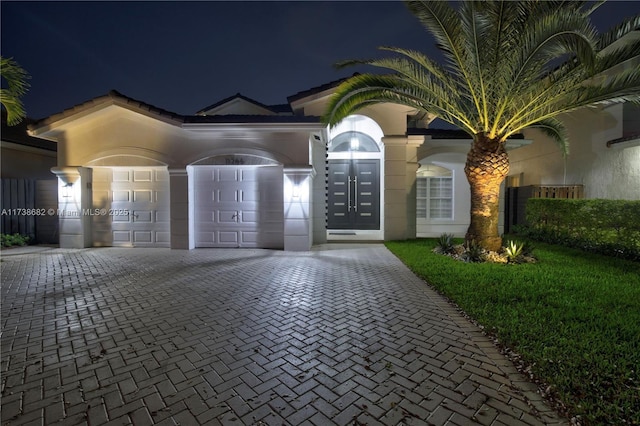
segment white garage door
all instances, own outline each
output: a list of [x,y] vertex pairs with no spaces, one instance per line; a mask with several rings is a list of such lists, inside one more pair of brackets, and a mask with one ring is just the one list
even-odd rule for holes
[[194,171],[195,247],[237,247],[284,248],[283,204],[283,166],[195,166]]
[[93,171],[93,204],[92,231],[94,246],[157,247],[170,247],[169,199],[169,177],[167,169],[163,167],[126,168],[122,167],[95,167]]

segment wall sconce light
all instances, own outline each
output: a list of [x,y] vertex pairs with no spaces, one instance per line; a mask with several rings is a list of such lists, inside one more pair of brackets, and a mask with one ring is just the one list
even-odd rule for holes
[[62,188],[62,197],[65,198],[69,198],[73,195],[71,195],[72,191],[73,183],[66,183]]

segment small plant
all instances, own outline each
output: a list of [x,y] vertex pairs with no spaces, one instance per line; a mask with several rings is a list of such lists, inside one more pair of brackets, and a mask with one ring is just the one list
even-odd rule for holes
[[529,241],[525,241],[522,245],[522,255],[526,257],[532,257],[534,256],[533,252],[535,248],[535,246]]
[[482,262],[485,260],[486,254],[485,250],[474,240],[467,242],[464,247],[465,251],[463,254],[463,259],[468,262]]
[[436,246],[434,250],[436,253],[443,254],[451,254],[455,253],[455,246],[453,240],[454,236],[451,234],[444,233],[436,240]]
[[13,234],[0,234],[0,242],[2,247],[23,246],[27,245],[30,239],[28,236],[24,236],[17,233]]
[[524,244],[522,243],[518,243],[512,240],[508,242],[507,246],[503,249],[509,263],[520,263],[524,254],[523,252]]

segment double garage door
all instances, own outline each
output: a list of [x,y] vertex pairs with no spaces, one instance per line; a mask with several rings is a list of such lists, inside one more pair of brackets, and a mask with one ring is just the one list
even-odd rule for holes
[[284,242],[283,170],[282,166],[197,166],[193,168],[194,202],[194,226],[196,247],[240,247],[283,248]]

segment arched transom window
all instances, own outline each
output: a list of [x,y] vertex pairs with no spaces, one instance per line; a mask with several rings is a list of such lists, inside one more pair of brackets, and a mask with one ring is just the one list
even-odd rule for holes
[[349,131],[340,134],[333,138],[329,144],[329,152],[379,152],[380,150],[378,145],[373,138],[364,133],[356,131]]

